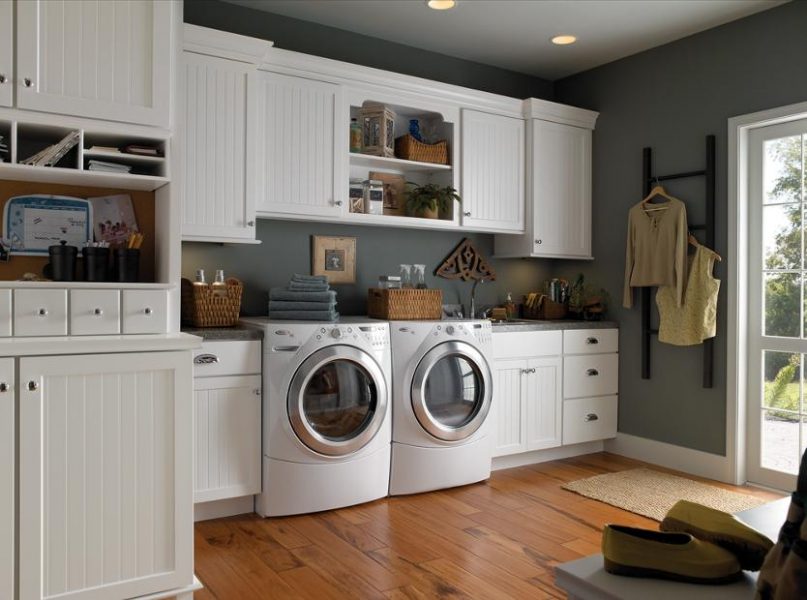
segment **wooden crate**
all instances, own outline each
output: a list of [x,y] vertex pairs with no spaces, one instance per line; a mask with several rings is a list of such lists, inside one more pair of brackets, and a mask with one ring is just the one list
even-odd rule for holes
[[388,320],[438,320],[442,318],[442,291],[437,289],[392,289],[370,288],[368,292],[368,315],[372,318]]

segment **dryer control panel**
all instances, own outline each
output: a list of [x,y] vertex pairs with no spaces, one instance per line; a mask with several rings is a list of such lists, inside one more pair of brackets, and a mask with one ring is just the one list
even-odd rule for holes
[[331,343],[338,342],[351,343],[361,339],[363,341],[370,344],[374,349],[384,348],[390,345],[388,330],[386,326],[380,325],[357,325],[336,324],[334,325],[323,325],[317,331],[314,337],[315,340],[322,343],[330,342]]
[[431,337],[444,337],[454,339],[467,340],[472,337],[480,344],[492,344],[492,325],[488,322],[454,322],[448,321],[436,325],[431,329]]

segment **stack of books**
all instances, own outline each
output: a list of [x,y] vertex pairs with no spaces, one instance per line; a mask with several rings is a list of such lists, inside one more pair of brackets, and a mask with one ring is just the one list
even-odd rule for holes
[[96,160],[89,160],[88,167],[88,171],[96,171],[114,173],[130,173],[133,166]]
[[8,145],[3,135],[0,135],[0,162],[7,162],[8,158],[9,150]]
[[21,161],[20,164],[27,165],[53,167],[78,143],[80,136],[79,131],[72,131],[59,142],[50,146],[30,157]]

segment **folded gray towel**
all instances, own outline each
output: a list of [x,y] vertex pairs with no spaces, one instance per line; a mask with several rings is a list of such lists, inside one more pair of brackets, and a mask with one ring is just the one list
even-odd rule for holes
[[315,276],[298,274],[294,274],[291,281],[306,283],[328,283],[327,276],[321,275]]
[[332,310],[336,307],[336,302],[312,302],[292,301],[270,300],[268,310],[271,312],[275,310]]
[[314,292],[316,291],[292,291],[281,288],[271,288],[269,294],[270,300],[298,301],[305,302],[335,302],[337,293],[333,290]]
[[304,283],[292,281],[288,285],[287,289],[291,291],[313,291],[311,292],[328,291],[329,289],[329,285],[325,283]]
[[305,311],[286,310],[282,311],[269,311],[269,319],[288,320],[305,320],[329,322],[336,321],[339,317],[339,313],[334,310],[326,311]]

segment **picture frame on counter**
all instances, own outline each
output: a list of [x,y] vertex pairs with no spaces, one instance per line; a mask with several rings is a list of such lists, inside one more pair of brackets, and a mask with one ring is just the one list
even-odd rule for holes
[[326,275],[330,284],[356,284],[356,252],[357,238],[353,237],[325,236],[316,236],[312,237],[312,275]]

